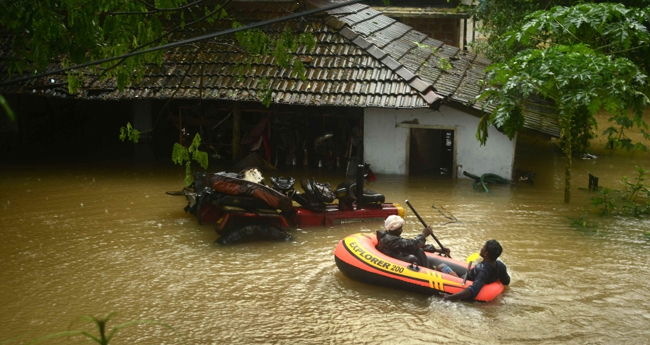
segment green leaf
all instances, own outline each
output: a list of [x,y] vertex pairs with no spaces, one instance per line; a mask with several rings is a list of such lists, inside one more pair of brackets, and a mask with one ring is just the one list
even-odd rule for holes
[[127,125],[120,128],[120,133],[119,138],[122,142],[123,141],[128,138],[128,140],[132,142],[137,143],[139,142],[140,135],[140,131],[132,127],[132,125],[128,121]]
[[0,94],[0,105],[5,111],[10,121],[15,122],[15,115],[13,111],[6,100],[2,94]]
[[208,156],[207,152],[196,150],[193,154],[193,159],[198,162],[203,169],[207,169],[208,167]]
[[196,133],[190,146],[187,150],[191,153],[197,151],[198,151],[198,149],[201,144],[201,137],[199,133]]
[[180,143],[174,143],[172,155],[172,161],[177,164],[181,165],[185,162],[190,161],[189,152],[184,146],[179,144]]

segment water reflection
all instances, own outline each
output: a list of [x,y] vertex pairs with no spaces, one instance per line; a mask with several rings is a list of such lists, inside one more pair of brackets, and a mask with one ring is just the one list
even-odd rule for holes
[[[572,229],[568,217],[578,218],[588,211],[589,192],[581,190],[590,171],[599,175],[601,183],[615,185],[622,175],[630,173],[647,159],[609,156],[575,162],[573,202],[563,204],[563,159],[552,152],[541,161],[520,159],[520,164],[537,173],[535,183],[493,187],[489,194],[475,191],[470,180],[453,181],[383,175],[365,187],[385,194],[387,200],[403,204],[407,198],[426,222],[431,225],[437,238],[459,258],[477,251],[487,239],[497,238],[505,248],[502,258],[511,272],[512,284],[501,297],[489,303],[443,303],[438,296],[430,297],[363,284],[344,277],[336,267],[332,252],[339,240],[352,233],[376,231],[382,223],[341,224],[331,228],[294,229],[291,242],[217,246],[213,229],[183,212],[184,198],[164,194],[182,188],[182,167],[149,168],[95,165],[3,167],[0,173],[0,227],[2,232],[0,268],[1,340],[29,332],[39,335],[65,330],[71,320],[81,315],[102,316],[116,310],[115,324],[137,319],[155,319],[171,324],[186,334],[192,343],[290,343],[311,344],[334,343],[481,343],[498,344],[539,343],[604,343],[613,340],[636,343],[650,335],[647,326],[650,316],[650,294],[643,279],[650,273],[646,219],[588,217],[597,228]],[[115,338],[124,343],[177,343],[168,331],[153,326],[122,330]],[[311,177],[336,185],[344,179],[337,173],[296,169],[275,174]],[[405,235],[414,236],[422,229],[419,221],[407,208]],[[431,205],[454,216],[459,221],[453,223]]]

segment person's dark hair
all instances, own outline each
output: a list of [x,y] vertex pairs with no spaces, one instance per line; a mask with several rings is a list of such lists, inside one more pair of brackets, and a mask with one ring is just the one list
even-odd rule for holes
[[488,254],[488,256],[491,260],[495,260],[501,255],[502,251],[502,246],[495,240],[493,239],[486,242],[485,247]]

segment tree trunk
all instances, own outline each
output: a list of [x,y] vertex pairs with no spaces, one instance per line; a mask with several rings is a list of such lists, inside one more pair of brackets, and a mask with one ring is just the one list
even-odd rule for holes
[[565,144],[565,180],[564,203],[570,203],[571,195],[570,189],[571,185],[571,177],[572,155],[572,149],[571,140],[568,140]]
[[571,120],[566,118],[560,118],[559,124],[560,124],[561,135],[563,142],[563,150],[565,154],[565,181],[564,202],[569,203],[571,198],[571,194],[570,190],[571,184],[571,177],[572,155],[572,149],[573,151],[572,142],[572,133]]

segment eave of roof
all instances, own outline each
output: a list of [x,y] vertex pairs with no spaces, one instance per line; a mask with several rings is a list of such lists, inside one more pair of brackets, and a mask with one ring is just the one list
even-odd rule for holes
[[[422,93],[429,88],[435,93],[447,99],[471,106],[475,96],[479,95],[482,85],[481,81],[485,76],[485,69],[491,62],[476,55],[433,39],[394,19],[388,17],[367,5],[355,4],[328,11],[331,16],[325,21],[328,25],[338,30],[340,34],[394,70],[402,69],[416,77],[408,83]],[[317,6],[328,4],[329,0],[309,0]],[[446,62],[449,68],[443,68]]]
[[444,18],[467,19],[471,16],[465,12],[458,12],[456,8],[442,8],[420,7],[403,7],[389,6],[385,7],[377,6],[373,6],[374,9],[390,17],[415,17],[438,18]]

